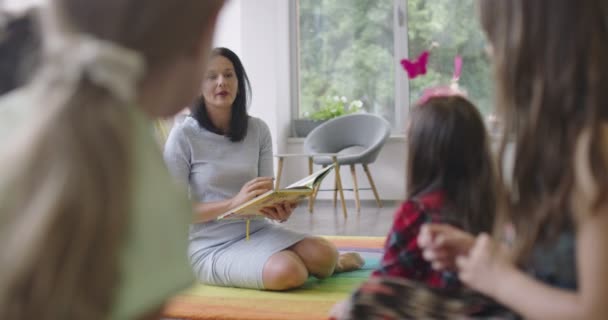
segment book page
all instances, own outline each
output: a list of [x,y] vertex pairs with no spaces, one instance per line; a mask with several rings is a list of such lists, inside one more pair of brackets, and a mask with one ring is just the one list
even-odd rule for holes
[[316,172],[283,189],[277,191],[273,190],[267,192],[249,201],[234,209],[219,216],[216,220],[231,219],[250,219],[256,217],[261,217],[265,216],[260,211],[261,209],[274,206],[281,203],[297,203],[308,196],[312,195],[315,187],[319,185],[325,176],[334,168],[333,164]]
[[312,174],[286,187],[285,189],[292,189],[307,188],[312,189],[320,183],[334,167],[333,163],[327,167]]
[[258,197],[239,207],[217,218],[220,220],[225,219],[245,219],[263,215],[260,210],[267,207],[271,207],[283,203],[297,203],[312,194],[312,189],[298,189],[296,190],[287,190],[271,191],[268,193]]

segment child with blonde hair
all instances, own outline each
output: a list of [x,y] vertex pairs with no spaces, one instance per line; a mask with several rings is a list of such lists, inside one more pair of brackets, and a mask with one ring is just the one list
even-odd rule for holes
[[222,0],[186,0],[164,1],[130,0],[56,0],[47,2],[42,17],[44,49],[41,66],[30,85],[7,96],[0,103],[0,257],[0,319],[134,319],[153,316],[169,296],[191,284],[194,280],[186,257],[187,227],[191,219],[191,206],[183,190],[173,186],[151,132],[151,118],[173,115],[195,98],[209,52],[217,15],[223,4]]

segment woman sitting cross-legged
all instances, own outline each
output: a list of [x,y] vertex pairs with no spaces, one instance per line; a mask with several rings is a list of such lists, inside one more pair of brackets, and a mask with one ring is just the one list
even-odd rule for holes
[[288,219],[297,204],[287,203],[264,209],[264,213],[268,219],[251,220],[250,239],[246,240],[246,222],[242,220],[219,221],[215,219],[220,215],[273,188],[273,155],[270,131],[264,121],[247,115],[247,105],[250,94],[250,87],[244,67],[236,54],[225,47],[212,50],[211,58],[203,81],[202,95],[193,108],[193,114],[173,129],[169,136],[164,153],[169,169],[179,182],[190,187],[191,196],[196,203],[194,221],[190,233],[189,258],[200,282],[213,285],[273,290],[285,290],[301,286],[310,275],[323,279],[337,272],[360,268],[362,264],[361,258],[356,254],[339,255],[335,247],[325,239],[288,230],[268,220],[283,221]]

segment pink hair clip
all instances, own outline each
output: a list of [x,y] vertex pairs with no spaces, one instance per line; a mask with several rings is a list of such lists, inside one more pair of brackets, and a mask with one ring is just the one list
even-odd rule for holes
[[428,102],[431,98],[438,97],[460,96],[465,97],[467,96],[466,92],[459,88],[458,83],[462,70],[463,61],[461,56],[457,55],[454,59],[454,70],[451,85],[448,86],[444,85],[431,87],[424,90],[421,98],[417,101],[416,105],[422,105]]

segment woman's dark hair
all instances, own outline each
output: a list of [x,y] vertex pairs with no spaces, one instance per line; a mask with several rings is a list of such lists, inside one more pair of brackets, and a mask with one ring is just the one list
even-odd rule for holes
[[[514,245],[518,260],[524,263],[535,245],[553,241],[566,230],[572,230],[578,219],[608,204],[608,168],[606,164],[604,125],[608,119],[608,20],[608,2],[604,0],[571,1],[567,0],[482,0],[479,4],[482,25],[493,48],[494,73],[496,80],[496,105],[506,132],[502,143],[500,160],[506,161],[504,154],[508,143],[515,144],[512,178],[502,180],[513,181],[507,186],[506,210],[499,210],[498,225],[513,224],[517,234]],[[577,192],[576,184],[581,182],[581,171],[589,177],[588,182],[597,193],[589,197],[591,208],[573,211],[573,197]]]
[[238,56],[231,50],[223,47],[219,47],[212,50],[211,57],[222,56],[230,60],[233,65],[238,81],[238,88],[236,97],[232,107],[229,131],[224,132],[215,126],[212,122],[208,114],[203,96],[201,95],[194,104],[192,116],[196,119],[200,126],[208,130],[217,134],[221,134],[226,136],[233,142],[243,141],[247,133],[249,117],[247,113],[247,107],[251,98],[251,86],[245,70]]
[[475,234],[482,232],[491,232],[493,228],[496,203],[496,181],[493,161],[490,153],[488,136],[480,113],[468,100],[460,96],[434,97],[413,109],[408,135],[407,180],[408,199],[414,199],[424,193],[436,188],[443,190],[445,197],[445,208],[440,212],[445,221]]
[[28,80],[39,61],[41,47],[40,38],[38,27],[34,16],[34,12],[30,10],[26,13],[16,18],[12,18],[0,29],[0,94],[6,93],[23,85]]

